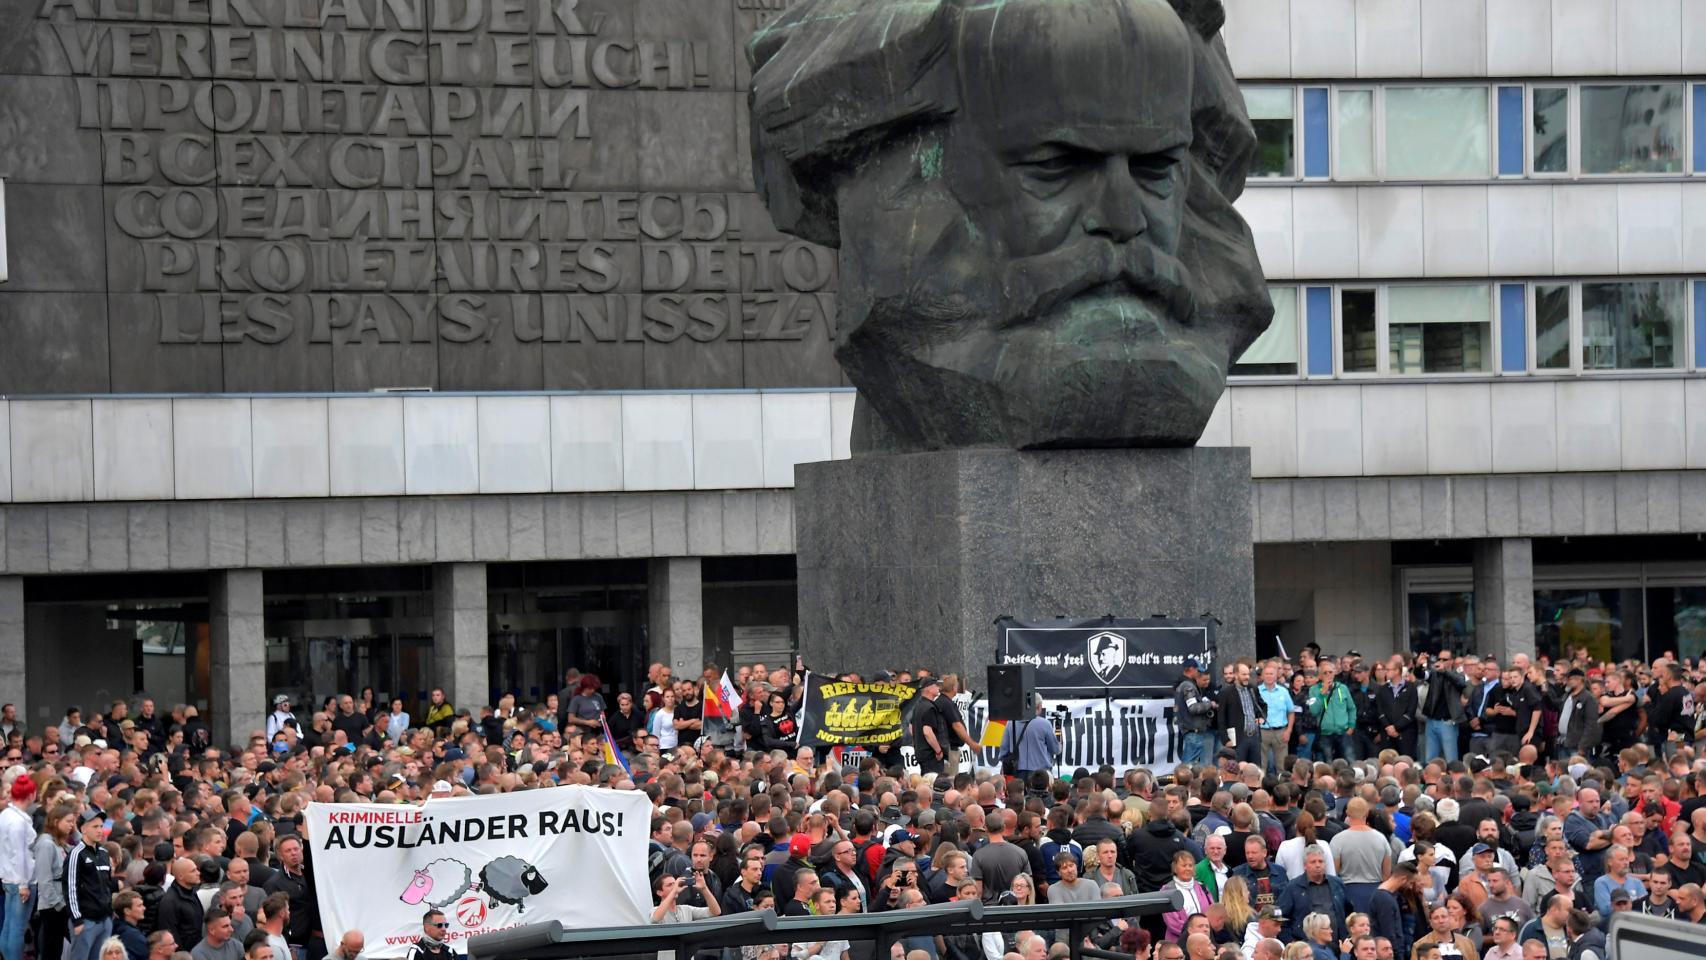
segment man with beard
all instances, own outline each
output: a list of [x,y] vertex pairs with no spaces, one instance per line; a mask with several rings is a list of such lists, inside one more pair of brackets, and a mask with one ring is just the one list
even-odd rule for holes
[[1560,756],[1567,757],[1582,750],[1589,730],[1598,727],[1598,700],[1588,692],[1585,672],[1575,667],[1567,674],[1565,684],[1566,694],[1561,703],[1558,722],[1558,751]]
[[754,178],[780,230],[840,250],[842,317],[836,357],[859,392],[851,438],[855,455],[952,448],[1124,447],[1192,444],[1220,394],[1229,363],[1267,324],[1272,312],[1249,232],[1230,205],[1242,189],[1254,140],[1223,51],[1213,40],[1225,12],[1202,0],[1012,0],[1001,5],[962,0],[809,0],[795,4],[751,41]]
[[1252,835],[1245,839],[1245,863],[1233,869],[1230,875],[1242,879],[1247,886],[1252,910],[1260,910],[1273,904],[1279,892],[1287,886],[1288,878],[1284,869],[1277,864],[1270,862],[1266,843],[1260,836]]

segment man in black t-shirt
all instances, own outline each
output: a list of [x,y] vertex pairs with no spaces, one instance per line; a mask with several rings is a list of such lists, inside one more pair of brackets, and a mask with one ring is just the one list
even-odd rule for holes
[[703,722],[703,703],[700,697],[701,687],[697,681],[687,681],[680,684],[677,689],[677,700],[673,715],[677,726],[680,743],[685,746],[694,746],[701,735]]
[[1495,686],[1487,695],[1482,716],[1483,726],[1490,734],[1487,748],[1490,753],[1506,752],[1515,755],[1532,729],[1538,725],[1539,713],[1539,695],[1526,683],[1520,670],[1513,667],[1504,671],[1501,683]]
[[933,676],[925,679],[920,686],[920,698],[913,711],[912,734],[921,772],[929,774],[942,774],[946,768],[946,760],[950,747],[950,727],[940,703],[946,699],[941,697],[939,680]]
[[963,715],[955,699],[960,691],[957,675],[949,674],[943,677],[942,686],[942,695],[936,702],[944,717],[948,730],[948,754],[945,765],[945,773],[951,776],[958,773],[959,748],[971,742],[971,736],[964,722]]

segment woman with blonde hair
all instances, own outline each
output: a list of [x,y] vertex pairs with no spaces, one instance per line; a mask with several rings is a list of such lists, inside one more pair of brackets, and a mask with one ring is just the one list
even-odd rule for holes
[[128,955],[122,940],[115,936],[107,938],[103,943],[99,955],[99,960],[127,960]]
[[1337,951],[1331,948],[1335,931],[1332,917],[1325,913],[1315,912],[1305,916],[1302,922],[1302,929],[1305,940],[1310,946],[1314,960],[1340,960]]
[[1256,915],[1251,903],[1248,886],[1241,877],[1233,876],[1228,878],[1222,887],[1219,905],[1224,909],[1226,917],[1226,927],[1238,944],[1242,945],[1249,924],[1254,921]]
[[1015,876],[1008,891],[1014,896],[1016,905],[1027,906],[1036,905],[1037,901],[1034,883],[1030,874],[1021,872]]
[[1129,836],[1135,831],[1142,829],[1146,821],[1142,811],[1132,804],[1127,804],[1121,814],[1119,823],[1123,831]]

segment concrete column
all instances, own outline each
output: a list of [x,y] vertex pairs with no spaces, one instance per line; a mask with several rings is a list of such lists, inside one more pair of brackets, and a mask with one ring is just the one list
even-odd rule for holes
[[490,688],[488,637],[488,597],[486,567],[484,563],[442,563],[434,566],[434,662],[436,685],[444,689],[447,701],[457,708],[465,708],[477,719],[480,705],[488,703]]
[[648,635],[650,643],[650,659],[668,664],[676,678],[696,678],[704,667],[704,619],[701,560],[696,557],[651,559],[649,567],[648,605]]
[[1528,538],[1503,538],[1477,541],[1474,551],[1474,610],[1478,651],[1498,657],[1501,663],[1508,663],[1516,653],[1535,655],[1532,540]]
[[266,713],[263,584],[262,570],[235,569],[210,572],[210,725],[216,746],[244,745],[250,731],[264,731]]
[[31,721],[27,702],[25,607],[22,576],[0,576],[0,663],[7,664],[7,669],[0,672],[0,704],[10,703],[15,705],[16,715],[27,727]]

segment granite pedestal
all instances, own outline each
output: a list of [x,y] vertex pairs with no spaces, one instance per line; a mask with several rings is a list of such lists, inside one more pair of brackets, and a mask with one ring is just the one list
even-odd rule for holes
[[982,689],[984,669],[994,660],[996,633],[992,621],[1004,614],[1025,618],[1212,614],[1220,619],[1219,658],[1253,653],[1254,633],[1250,458],[1246,447],[1051,451],[965,450],[874,456],[797,466],[795,508],[802,655],[811,666],[838,671],[920,666],[967,674],[973,689]]

